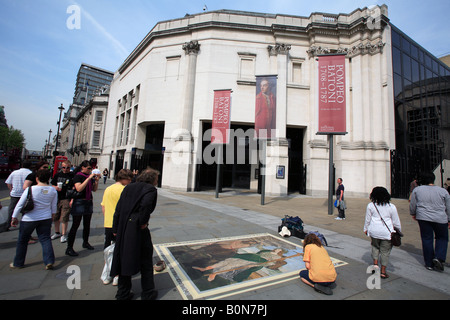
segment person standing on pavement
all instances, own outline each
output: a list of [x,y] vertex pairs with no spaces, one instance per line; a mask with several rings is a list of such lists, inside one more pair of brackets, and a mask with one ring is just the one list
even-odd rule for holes
[[[55,188],[58,193],[58,198],[57,213],[54,218],[55,235],[52,235],[52,241],[60,237],[61,237],[61,243],[67,242],[67,235],[68,225],[70,214],[71,209],[70,204],[70,200],[66,196],[67,190],[73,187],[72,181],[74,174],[70,171],[71,167],[71,162],[67,160],[62,163],[60,172],[56,173],[51,182],[51,183]],[[60,229],[63,233],[61,235]]]
[[71,212],[73,220],[71,228],[68,235],[67,248],[65,254],[71,256],[78,256],[78,254],[73,248],[77,231],[83,219],[83,242],[82,247],[89,250],[94,250],[94,248],[89,244],[90,226],[93,210],[93,197],[92,193],[98,190],[98,176],[92,173],[92,165],[86,160],[80,164],[81,171],[76,174],[73,179],[74,187],[79,194],[77,198],[73,200]]
[[103,171],[102,176],[103,174],[103,179],[105,185],[108,177],[109,172],[107,168],[106,167]]
[[[49,162],[45,160],[42,160],[36,164],[34,169],[26,178],[23,185],[23,190],[26,190],[28,187],[33,186],[37,184],[36,179],[36,174],[38,170],[44,169],[49,170],[50,164],[49,166]],[[31,236],[30,239],[29,244],[33,244],[37,242],[38,238]]]
[[10,203],[8,209],[7,231],[11,225],[12,217],[14,210],[22,195],[24,191],[23,186],[27,176],[33,172],[30,170],[31,162],[25,161],[22,166],[22,168],[14,171],[8,177],[5,182],[7,185],[10,192]]
[[16,254],[14,260],[10,265],[12,269],[24,267],[28,244],[30,238],[33,231],[36,230],[40,244],[41,243],[43,254],[43,260],[47,270],[51,270],[55,261],[55,257],[51,241],[51,236],[52,216],[57,212],[57,191],[52,187],[48,183],[52,173],[47,169],[41,169],[36,174],[37,185],[31,187],[24,192],[14,210],[11,224],[16,227],[19,223],[18,218],[27,199],[28,193],[31,189],[34,205],[34,209],[24,214],[20,223],[19,236],[17,241]]
[[103,198],[101,203],[102,209],[104,216],[105,238],[104,249],[111,245],[115,238],[112,231],[114,213],[121,194],[124,188],[129,184],[130,184],[133,178],[133,174],[131,170],[127,169],[121,169],[117,174],[115,178],[116,183],[106,188],[104,192]]
[[153,265],[152,261],[153,253],[153,246],[148,224],[150,217],[156,206],[157,200],[157,186],[159,171],[149,168],[141,173],[137,178],[135,183],[131,183],[124,188],[116,208],[113,221],[113,233],[117,235],[110,276],[113,278],[118,275],[119,277],[116,299],[121,300],[127,300],[132,299],[133,295],[131,291],[132,286],[131,277],[140,272],[141,274],[142,300],[155,300],[159,292],[156,291],[153,276]]
[[381,265],[380,275],[384,280],[390,276],[386,273],[386,268],[388,264],[390,254],[392,249],[391,236],[391,232],[394,232],[394,227],[401,231],[401,225],[396,206],[390,203],[391,196],[385,187],[375,187],[370,194],[370,198],[371,202],[367,205],[364,227],[364,233],[371,238],[373,265],[379,267],[379,261]]
[[337,220],[345,220],[345,212],[346,206],[345,208],[344,193],[344,187],[342,178],[339,178],[337,179],[338,187],[336,191],[336,198],[338,201],[338,207],[337,205],[338,213],[338,217],[334,219]]
[[446,258],[449,238],[448,233],[450,226],[450,194],[444,189],[434,185],[435,175],[431,173],[424,173],[420,176],[419,181],[420,186],[416,187],[411,195],[410,204],[410,213],[414,219],[418,222],[420,230],[425,267],[429,270],[434,270],[443,271]]

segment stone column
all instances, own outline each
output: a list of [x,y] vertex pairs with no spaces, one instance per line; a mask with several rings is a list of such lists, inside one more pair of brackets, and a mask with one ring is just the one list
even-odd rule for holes
[[185,52],[187,56],[186,70],[185,75],[185,86],[184,95],[183,110],[181,126],[186,135],[188,132],[191,138],[192,136],[191,131],[192,127],[193,111],[194,104],[195,86],[196,72],[197,58],[200,48],[200,44],[196,41],[191,41],[184,44],[182,48]]
[[[288,142],[286,138],[287,114],[287,100],[288,66],[289,53],[291,46],[287,44],[282,44],[278,43],[274,46],[268,46],[269,55],[277,57],[277,71],[278,77],[277,81],[276,120],[277,138],[267,142],[266,169],[266,190],[269,195],[287,195],[288,191],[288,166],[289,162],[288,153]],[[277,169],[284,167],[284,178],[277,178]]]
[[175,132],[171,133],[170,143],[166,143],[166,151],[164,155],[164,161],[163,174],[164,178],[163,182],[163,186],[168,186],[173,189],[184,191],[191,191],[193,187],[194,168],[193,161],[193,138],[192,131],[193,112],[195,97],[195,85],[197,58],[200,47],[199,41],[191,41],[185,43],[182,47],[186,55],[186,60],[184,78],[184,98],[182,104],[181,117],[179,127]]

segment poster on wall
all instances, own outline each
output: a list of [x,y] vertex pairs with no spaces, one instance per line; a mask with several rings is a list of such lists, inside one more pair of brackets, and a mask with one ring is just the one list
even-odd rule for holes
[[319,77],[318,90],[319,94],[318,117],[318,134],[346,134],[346,83],[345,60],[345,55],[340,55],[329,55],[319,56]]
[[220,144],[225,144],[229,143],[230,130],[230,117],[231,95],[232,90],[228,89],[226,90],[215,90],[214,93],[213,120],[212,124],[211,143]]
[[270,76],[256,76],[256,92],[255,115],[255,137],[262,139],[276,138],[276,99],[277,75],[272,75]]

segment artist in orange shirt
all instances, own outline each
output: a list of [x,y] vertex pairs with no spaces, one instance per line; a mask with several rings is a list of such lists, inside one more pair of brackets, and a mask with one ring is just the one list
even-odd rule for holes
[[[272,130],[276,128],[276,97],[272,92],[270,86],[269,79],[263,78],[260,83],[260,87],[261,91],[256,97],[255,122],[255,128],[257,137],[264,138],[268,137],[268,138],[272,137]],[[263,129],[267,130],[267,135],[262,132],[260,133],[259,129]]]
[[307,270],[302,270],[299,275],[300,275],[302,281],[312,287],[317,291],[329,295],[333,294],[331,289],[336,287],[335,281],[337,276],[334,266],[326,250],[323,246],[318,236],[313,233],[309,233],[305,238],[303,242],[304,244],[304,256],[303,260]]

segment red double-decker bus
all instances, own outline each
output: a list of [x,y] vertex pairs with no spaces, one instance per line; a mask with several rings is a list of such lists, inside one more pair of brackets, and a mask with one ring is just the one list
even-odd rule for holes
[[1,178],[8,177],[10,173],[18,169],[20,169],[21,160],[20,153],[21,153],[20,149],[16,148],[11,150],[7,152],[2,151],[4,150],[0,150],[0,174]]

